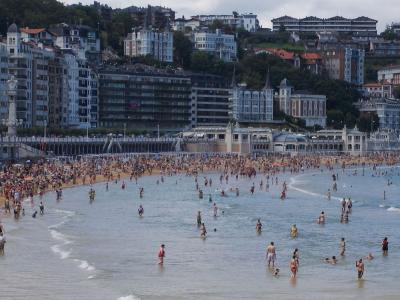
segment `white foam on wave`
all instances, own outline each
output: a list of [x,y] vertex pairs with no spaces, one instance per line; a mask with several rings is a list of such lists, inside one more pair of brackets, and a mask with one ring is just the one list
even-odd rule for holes
[[51,250],[55,253],[59,254],[61,259],[65,259],[69,257],[71,253],[72,252],[68,251],[61,250],[59,245],[55,245],[51,247]]
[[50,233],[53,239],[58,240],[63,242],[63,245],[67,245],[72,243],[67,237],[67,236],[57,231],[52,229],[51,231],[50,229]]
[[[312,192],[307,190],[296,187],[293,184],[297,181],[293,178],[291,178],[291,182],[288,187],[291,189],[295,190],[302,193],[317,197],[322,197],[326,198],[326,195],[321,194]],[[331,196],[331,199],[335,199],[341,202],[342,198],[334,196]]]
[[127,295],[129,296],[119,297],[118,300],[139,300],[141,299],[133,295]]
[[79,268],[87,271],[94,271],[96,270],[94,266],[90,265],[87,261],[78,259],[75,259],[75,261],[79,262]]
[[392,212],[400,212],[400,208],[394,207],[389,207],[387,210],[387,211]]

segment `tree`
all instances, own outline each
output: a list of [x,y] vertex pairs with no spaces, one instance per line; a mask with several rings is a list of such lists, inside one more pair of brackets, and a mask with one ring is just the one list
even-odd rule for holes
[[372,128],[372,131],[376,131],[379,127],[379,118],[377,114],[375,113],[364,113],[366,114],[361,114],[357,121],[357,126],[360,131],[365,132],[371,132],[371,130]]
[[383,39],[392,41],[396,39],[396,34],[391,28],[389,25],[387,25],[385,30],[381,33],[381,36]]
[[174,62],[184,68],[189,68],[191,63],[192,47],[193,47],[192,43],[182,32],[178,31],[176,31],[173,36],[174,40]]
[[344,120],[344,114],[339,110],[328,110],[327,113],[327,126],[336,129],[341,129],[343,128]]

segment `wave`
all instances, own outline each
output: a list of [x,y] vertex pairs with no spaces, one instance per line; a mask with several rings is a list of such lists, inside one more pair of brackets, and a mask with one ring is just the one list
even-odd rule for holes
[[61,259],[65,259],[69,257],[71,253],[70,251],[65,251],[60,248],[60,245],[55,245],[51,247],[51,250],[55,253],[59,254]]
[[118,300],[139,300],[141,299],[133,295],[127,295],[129,296],[119,297]]
[[76,261],[80,263],[78,267],[81,269],[88,271],[94,271],[96,270],[94,266],[90,265],[87,261],[78,259],[73,259]]
[[[288,186],[289,188],[297,191],[306,194],[317,197],[321,197],[326,198],[327,196],[322,194],[313,192],[303,189],[296,187],[293,184],[297,182],[294,178],[290,178],[291,181],[289,185]],[[334,196],[331,196],[331,199],[335,199],[341,202],[342,198]],[[354,201],[353,202],[354,204]]]
[[394,207],[389,207],[387,210],[387,211],[392,212],[400,212],[400,208]]

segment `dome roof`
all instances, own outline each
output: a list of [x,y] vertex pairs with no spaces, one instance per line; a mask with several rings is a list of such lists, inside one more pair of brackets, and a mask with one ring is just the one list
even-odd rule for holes
[[291,134],[282,133],[274,138],[274,142],[286,142],[284,143],[291,142],[295,142],[293,143],[300,142],[305,142],[307,141],[305,137],[301,135]]
[[16,24],[14,23],[12,24],[8,27],[7,33],[16,33],[18,32],[18,28]]

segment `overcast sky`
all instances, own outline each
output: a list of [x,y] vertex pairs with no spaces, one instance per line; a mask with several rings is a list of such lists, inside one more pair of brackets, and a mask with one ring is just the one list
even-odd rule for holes
[[[187,17],[198,14],[228,14],[235,10],[241,13],[251,12],[257,15],[263,27],[271,27],[271,19],[284,15],[289,15],[295,17],[303,17],[311,15],[321,17],[331,17],[337,15],[350,18],[361,16],[367,16],[372,18],[378,20],[378,31],[384,30],[385,26],[393,22],[400,22],[400,0],[386,0],[384,1],[374,0],[282,0],[278,1],[274,0],[137,0],[133,1],[127,0],[97,0],[102,3],[110,5],[114,8],[122,8],[133,5],[137,6],[158,5],[169,7],[176,11],[176,17],[180,17],[183,15]],[[80,2],[84,4],[91,4],[94,0],[60,0],[65,3],[70,4]]]

